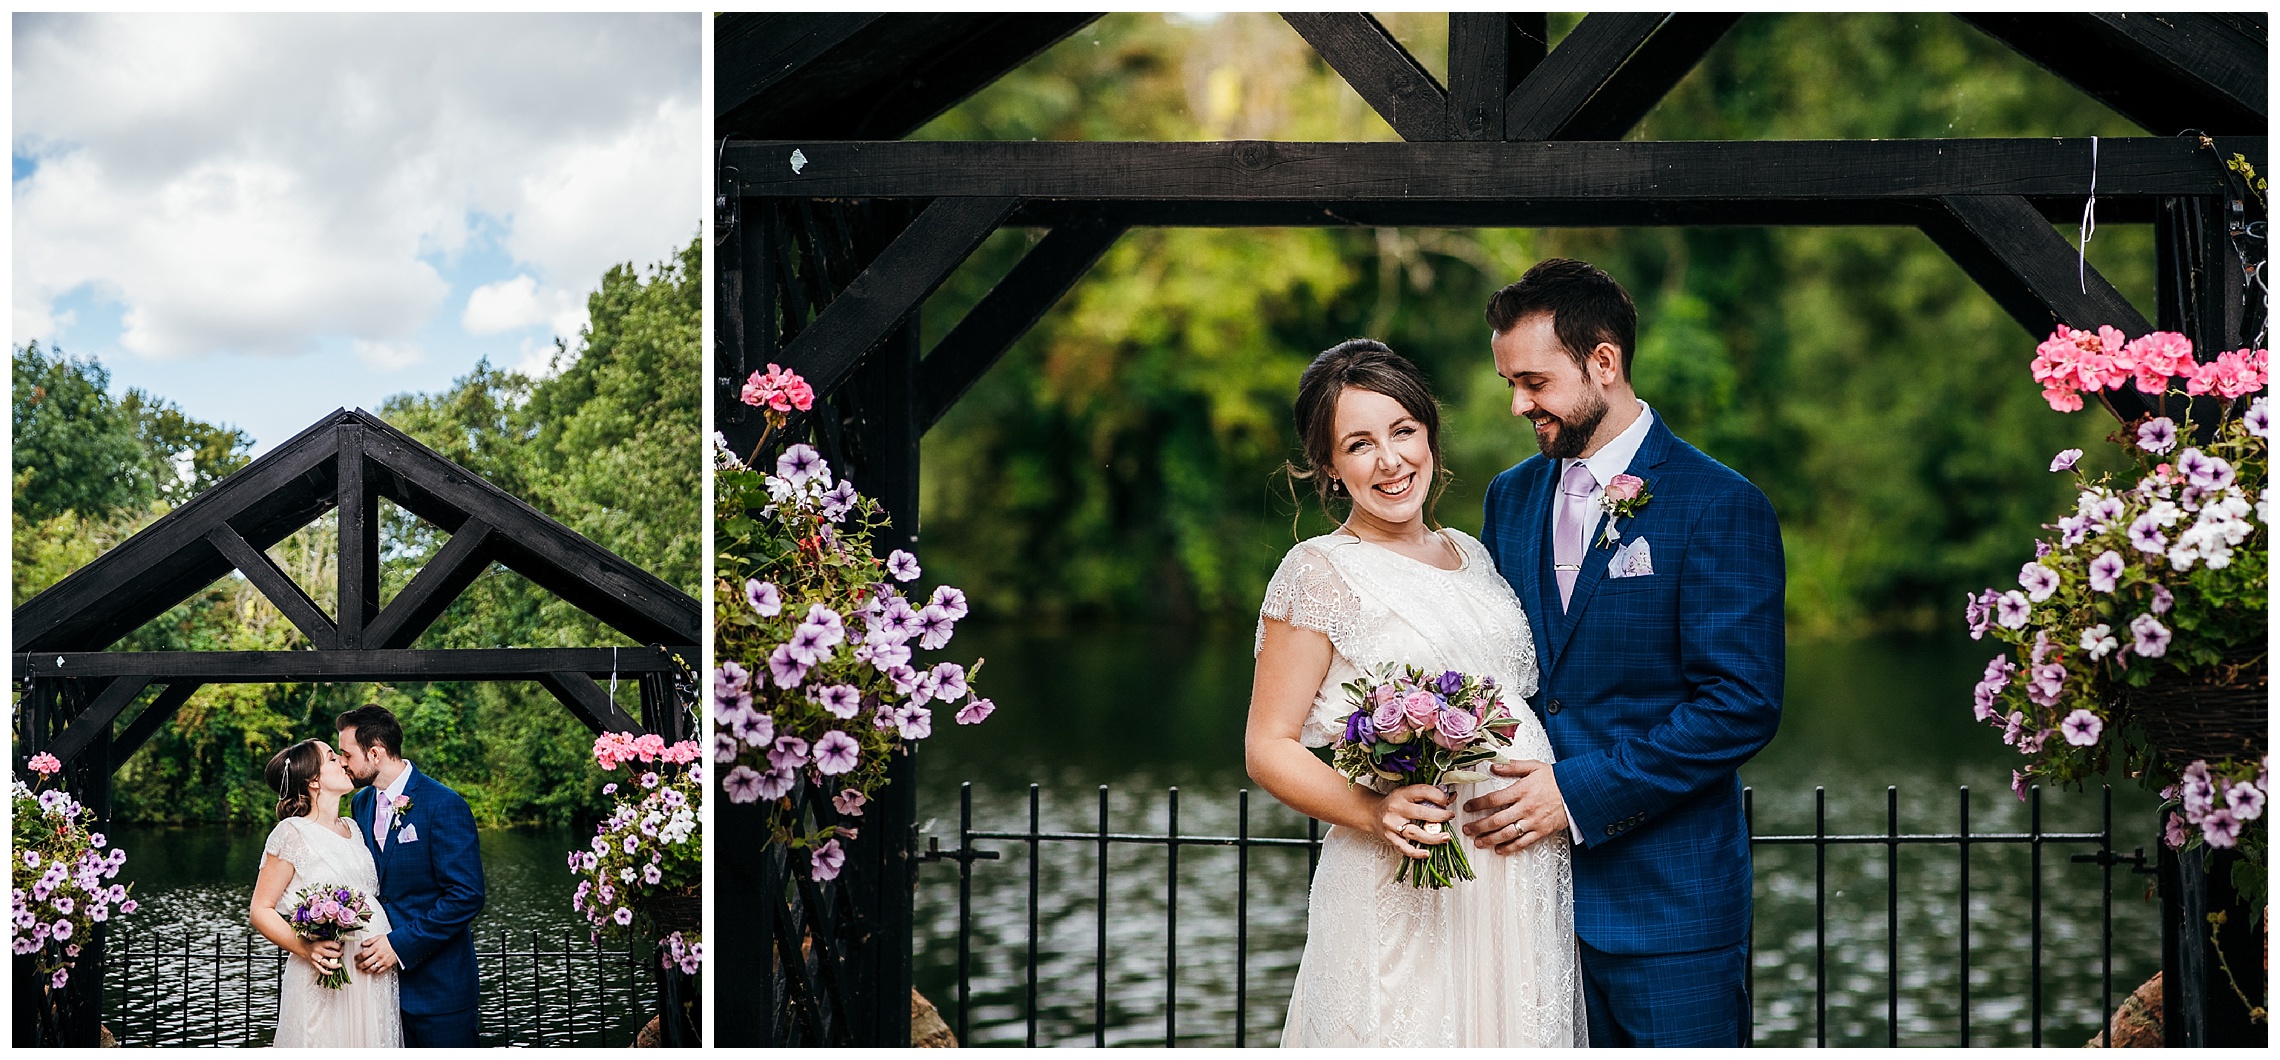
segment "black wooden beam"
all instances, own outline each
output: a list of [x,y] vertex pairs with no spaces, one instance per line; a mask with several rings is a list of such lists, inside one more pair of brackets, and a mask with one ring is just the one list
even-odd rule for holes
[[152,681],[150,676],[123,674],[112,679],[86,708],[68,724],[65,730],[47,750],[67,765],[95,741]]
[[264,551],[255,548],[226,523],[209,532],[205,537],[228,560],[319,650],[340,647],[337,630],[332,622],[293,580],[276,567]]
[[2168,136],[2193,128],[2214,135],[2264,136],[2268,111],[2268,45],[2263,25],[2239,14],[1975,13],[1958,16],[2066,80],[2154,134]]
[[[1837,200],[1804,198],[1740,200],[1564,199],[1518,198],[1506,200],[1463,199],[1291,200],[1250,201],[1028,200],[1007,219],[1007,226],[1049,228],[1104,219],[1128,227],[1426,227],[1449,228],[1876,226],[1915,227],[1930,199]],[[2110,199],[2100,196],[2100,224],[2151,224],[2160,201],[2151,197]],[[2030,196],[2028,201],[2054,222],[2070,222],[2081,216],[2082,196]]]
[[1675,87],[1742,16],[1734,13],[1676,13],[1657,28],[1608,81],[1599,88],[1573,117],[1555,133],[1555,138],[1581,140],[1620,140]]
[[1601,13],[1588,14],[1506,99],[1505,138],[1518,141],[1557,139],[1597,93],[1612,80],[1625,63],[1670,16],[1666,13]]
[[1283,17],[1322,57],[1405,141],[1436,141],[1448,139],[1448,94],[1437,81],[1374,17],[1365,13],[1283,13]]
[[819,395],[830,395],[847,379],[861,359],[923,302],[974,249],[996,229],[1018,202],[1012,197],[942,198],[929,206],[782,351],[783,363],[806,377]]
[[497,561],[641,643],[692,643],[700,640],[700,609],[693,598],[375,419],[362,442],[386,496],[417,516],[455,533],[471,518],[491,526],[490,546]]
[[337,645],[351,650],[365,646],[364,630],[376,615],[379,591],[379,530],[377,498],[367,475],[364,440],[369,432],[362,423],[351,421],[342,423],[337,480],[337,566],[338,588],[336,608]]
[[18,655],[11,657],[17,676],[100,678],[125,677],[169,682],[238,683],[307,682],[425,682],[455,680],[538,680],[540,675],[567,672],[606,675],[614,671],[622,675],[671,671],[675,665],[668,654],[653,647],[418,650],[198,652],[109,652]]
[[493,529],[479,518],[470,518],[452,533],[448,541],[427,562],[404,589],[400,590],[365,631],[368,646],[379,649],[408,648],[488,567],[492,557],[487,543]]
[[115,737],[111,753],[114,763],[124,763],[169,719],[173,716],[204,683],[196,681],[176,681],[166,685],[165,689]]
[[1478,141],[1505,139],[1505,98],[1514,85],[1509,75],[1514,61],[1512,22],[1505,12],[1461,12],[1448,15],[1448,93],[1446,126],[1449,139]]
[[890,139],[905,136],[983,87],[1070,36],[1099,16],[1091,13],[934,13],[880,14],[816,13],[732,13],[715,18],[716,135],[822,139]]
[[[1931,218],[1923,227],[1926,233],[2037,340],[2051,333],[2057,322],[2086,330],[2109,324],[2133,339],[2154,329],[2141,313],[2094,269],[2080,262],[2077,249],[2023,198],[2001,196],[1953,196],[1941,200],[1954,223]],[[2104,394],[2108,409],[2125,422],[2153,409],[2153,404],[2132,387]]]
[[341,409],[258,458],[15,609],[11,644],[15,651],[95,650],[105,647],[228,573],[234,566],[204,539],[214,527],[231,523],[255,547],[265,547],[302,526],[331,506],[339,418],[350,414]]
[[[1500,202],[1523,200],[1605,203],[1925,200],[1950,195],[1995,194],[2080,200],[2088,185],[2088,138],[1950,140],[1798,141],[1327,143],[1267,142],[967,142],[731,143],[725,153],[746,174],[742,194],[756,197],[1033,198],[1087,201],[1346,202]],[[2190,140],[2151,137],[2100,140],[2098,185],[2101,202],[2175,195],[2215,195],[2224,189],[2219,165]],[[773,164],[798,145],[811,160],[800,175]],[[2229,149],[2262,155],[2263,138],[2238,138]],[[967,235],[984,226],[969,214],[959,227]]]
[[535,679],[552,693],[591,730],[597,733],[608,731],[639,733],[645,732],[641,725],[625,715],[607,693],[586,673],[574,671],[534,674]]
[[1008,274],[934,348],[920,365],[921,432],[932,427],[1098,260],[1124,231],[1123,226],[1096,220],[1056,227],[1030,249]]

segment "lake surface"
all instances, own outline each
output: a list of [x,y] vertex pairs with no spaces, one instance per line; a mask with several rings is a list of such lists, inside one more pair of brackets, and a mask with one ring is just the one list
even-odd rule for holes
[[[1245,778],[1240,747],[1251,676],[1252,628],[1075,628],[1048,632],[976,623],[962,629],[943,658],[988,660],[978,685],[1000,708],[983,726],[938,725],[920,757],[919,823],[947,849],[958,844],[961,782],[970,782],[975,830],[1026,832],[1034,782],[1041,830],[1092,833],[1101,828],[1100,787],[1107,784],[1110,831],[1165,834],[1175,786],[1182,836],[1236,836],[1238,789],[1249,788],[1249,835],[1306,837],[1308,825]],[[1243,905],[1242,1045],[1275,1044],[1304,941],[1309,860],[1304,846],[1251,849],[1243,866],[1232,847],[1181,846],[1175,907],[1167,902],[1169,860],[1163,843],[1111,845],[1104,919],[1095,842],[1040,843],[1036,917],[1038,1045],[1107,1043],[1161,1046],[1167,1034],[1165,968],[1177,961],[1175,1033],[1181,1045],[1237,1045],[1238,892]],[[1783,722],[1776,739],[1741,771],[1754,796],[1756,835],[1814,833],[1816,786],[1823,787],[1827,833],[1885,834],[1887,786],[1897,786],[1901,833],[1955,833],[1967,784],[1971,832],[2028,832],[2031,812],[2008,789],[2016,754],[1971,718],[1969,690],[1995,648],[1970,641],[1792,642]],[[1887,846],[1826,847],[1821,967],[1817,973],[1814,847],[1756,848],[1755,1025],[1759,1045],[1810,1045],[1824,1023],[1829,1044],[1883,1046],[1888,1036]],[[1954,843],[1902,845],[1898,857],[1899,1035],[1902,1045],[1957,1045],[1963,1028],[1961,859]],[[1969,851],[1970,1044],[2027,1046],[2034,1032],[2031,851],[2027,845],[1976,845]],[[2101,1026],[2102,877],[2099,867],[2068,862],[2097,845],[2046,843],[2041,854],[2043,1043],[2077,1047]],[[1020,1045],[1027,1035],[1030,922],[1027,842],[977,841],[1001,859],[973,862],[969,1042]],[[956,1024],[959,880],[955,861],[921,868],[916,953],[918,987]],[[2158,904],[2149,898],[2151,878],[2115,869],[2112,898],[2115,1003],[2159,968]],[[2123,780],[2112,794],[2117,847],[2153,847],[2155,798]],[[2044,832],[2098,832],[2104,803],[2095,790],[2045,793]],[[1106,920],[1106,1022],[1096,1021],[1096,946]],[[1827,979],[1825,1016],[1814,1006],[1817,976]]]
[[[113,932],[114,970],[107,980],[106,1021],[125,1045],[168,1044],[267,1045],[274,1026],[281,951],[253,931],[247,916],[268,830],[119,825],[108,832],[114,844],[130,852],[119,880],[130,883],[142,909]],[[479,839],[485,875],[486,905],[473,924],[482,979],[482,1042],[487,1045],[625,1045],[654,1009],[646,954],[625,956],[619,943],[606,955],[589,941],[587,927],[568,906],[575,880],[564,866],[565,853],[585,838],[564,830],[483,830]]]

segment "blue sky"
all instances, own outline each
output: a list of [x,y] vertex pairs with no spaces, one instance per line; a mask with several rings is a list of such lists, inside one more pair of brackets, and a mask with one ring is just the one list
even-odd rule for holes
[[557,334],[575,346],[587,295],[609,264],[660,262],[695,235],[706,207],[707,134],[700,107],[700,21],[696,15],[456,16],[16,16],[14,20],[12,337],[102,361],[118,391],[133,386],[180,405],[189,415],[245,429],[261,452],[337,406],[376,408],[389,394],[441,390],[480,361],[541,372]]

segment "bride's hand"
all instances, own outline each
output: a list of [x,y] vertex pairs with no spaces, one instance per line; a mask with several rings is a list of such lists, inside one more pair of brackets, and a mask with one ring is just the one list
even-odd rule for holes
[[1446,827],[1428,831],[1423,825],[1453,821],[1455,813],[1447,807],[1453,797],[1437,786],[1420,784],[1400,787],[1382,797],[1380,808],[1379,829],[1382,837],[1407,857],[1420,860],[1429,856],[1425,847],[1448,843],[1453,837]]
[[342,943],[329,940],[309,943],[306,957],[319,973],[328,973],[341,967],[343,956]]

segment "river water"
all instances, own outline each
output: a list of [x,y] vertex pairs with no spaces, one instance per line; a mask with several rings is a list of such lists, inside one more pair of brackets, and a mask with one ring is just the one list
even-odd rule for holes
[[[957,846],[961,784],[969,782],[976,830],[1026,832],[1034,782],[1042,831],[1097,832],[1101,786],[1107,785],[1110,831],[1165,834],[1174,786],[1182,836],[1236,836],[1238,789],[1249,788],[1250,835],[1305,837],[1306,822],[1247,781],[1240,746],[1251,673],[1251,628],[1092,628],[1044,631],[978,624],[962,629],[944,657],[988,659],[978,684],[1000,707],[984,726],[939,724],[920,757],[920,840]],[[1177,960],[1175,1033],[1180,1045],[1274,1045],[1305,936],[1308,859],[1304,847],[1257,848],[1248,853],[1242,1042],[1236,1039],[1238,863],[1232,847],[1181,847],[1176,910],[1168,907],[1165,845],[1113,844],[1109,856],[1107,917],[1100,917],[1098,847],[1090,841],[1040,844],[1037,929],[1037,1044],[1108,1044],[1161,1045],[1166,1037],[1166,964]],[[1744,768],[1759,835],[1814,833],[1816,786],[1823,789],[1828,834],[1886,834],[1888,785],[1896,788],[1901,833],[1956,833],[1966,785],[1972,833],[2029,831],[2031,812],[2008,789],[2015,754],[1970,717],[1969,690],[1994,649],[1970,642],[1873,641],[1791,643],[1784,719],[1775,741]],[[1754,1003],[1758,1044],[1874,1045],[1889,1040],[1886,845],[1827,847],[1821,965],[1816,969],[1815,849],[1761,845],[1756,852]],[[1902,1045],[1957,1045],[1963,1036],[1961,856],[1953,843],[1903,844],[1898,855],[1899,1039]],[[2027,845],[1979,845],[1969,850],[1969,1043],[2025,1046],[2033,1040],[2032,853]],[[2042,848],[2041,1017],[2044,1044],[2078,1047],[2101,1026],[2102,871],[2068,859],[2097,845],[2048,843]],[[969,1043],[1022,1044],[1028,1031],[1029,866],[1026,841],[985,841],[1001,858],[973,862]],[[957,1023],[958,868],[942,860],[920,870],[917,983]],[[2116,868],[2111,888],[2115,1002],[2159,968],[2158,908],[2146,877]],[[2123,780],[2111,794],[2118,848],[2153,847],[2154,797]],[[2098,832],[2103,792],[2045,792],[2044,832]],[[1096,1020],[1096,945],[1106,919],[1106,1022]],[[1816,979],[1827,979],[1825,1014],[1815,1008]]]
[[[113,922],[113,970],[107,979],[106,1022],[125,1045],[176,1044],[267,1045],[274,1027],[280,951],[251,930],[247,916],[267,829],[116,825],[108,833],[114,844],[130,853],[119,880],[130,883],[142,909],[133,917]],[[473,923],[482,985],[481,1040],[485,1045],[626,1045],[654,1010],[649,974],[620,944],[596,947],[569,904],[574,879],[564,866],[565,853],[584,838],[562,830],[483,830],[479,837],[486,887],[486,907]]]

